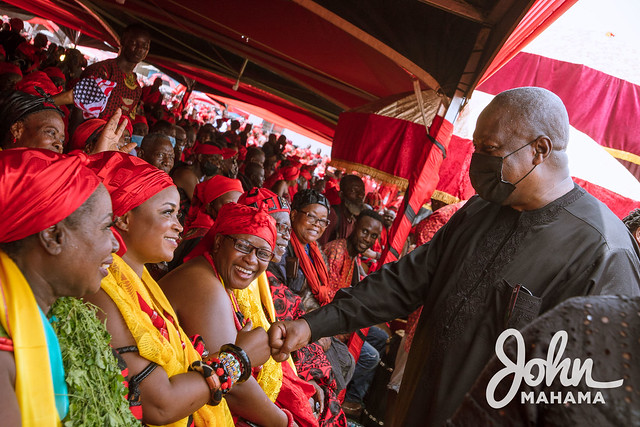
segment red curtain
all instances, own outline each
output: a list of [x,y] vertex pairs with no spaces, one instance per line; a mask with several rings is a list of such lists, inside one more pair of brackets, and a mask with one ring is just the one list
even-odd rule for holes
[[622,163],[640,180],[640,121],[638,117],[640,110],[640,86],[628,82],[583,65],[565,62],[528,53],[521,53],[480,86],[477,89],[494,95],[508,89],[525,86],[536,86],[546,88],[557,94],[562,99],[568,110],[571,125],[589,136],[601,145],[621,151],[614,156],[627,162]]
[[481,84],[489,78],[497,71],[506,64],[528,44],[554,22],[573,5],[578,1],[576,0],[538,0],[531,8],[524,17],[502,47],[479,82]]
[[439,180],[432,198],[440,200],[448,204],[456,203],[459,201],[468,199],[476,193],[471,185],[468,173],[469,167],[474,149],[472,141],[453,135],[449,144],[446,157],[443,161],[439,171]]
[[[424,156],[425,148],[431,145],[424,126],[404,120],[365,113],[346,112],[341,114],[339,120],[334,138],[332,150],[332,165],[367,174],[385,183],[395,185],[402,190],[406,189],[409,181],[416,170],[420,170]],[[433,172],[437,175],[437,169]]]

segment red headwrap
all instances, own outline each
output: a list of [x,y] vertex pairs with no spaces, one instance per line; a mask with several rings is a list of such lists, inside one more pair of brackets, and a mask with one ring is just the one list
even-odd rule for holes
[[238,150],[231,148],[220,148],[214,145],[208,144],[196,143],[194,150],[194,154],[215,155],[219,155],[226,159],[232,158],[238,154]]
[[243,204],[268,211],[268,213],[283,212],[290,213],[290,206],[286,199],[278,196],[269,189],[255,187],[245,193],[239,198],[238,203]]
[[223,149],[220,148],[216,146],[209,144],[197,144],[195,148],[194,149],[194,154],[213,155],[223,155]]
[[219,197],[231,191],[243,192],[242,183],[238,180],[225,177],[221,175],[217,175],[201,183],[196,185],[188,214],[185,220],[185,233],[192,228],[212,228],[214,221],[206,212],[207,205]]
[[17,46],[16,51],[21,53],[34,62],[38,61],[37,57],[38,49],[33,45],[26,41],[24,41]]
[[19,240],[43,230],[59,222],[68,216],[84,203],[95,190],[100,182],[94,173],[82,165],[83,157],[62,155],[49,150],[17,148],[0,152],[0,226],[0,242],[5,243]]
[[233,157],[237,155],[238,153],[238,151],[236,149],[232,148],[226,148],[222,150],[222,153],[223,159],[228,159]]
[[60,68],[53,66],[49,67],[48,67],[43,70],[50,78],[58,78],[63,80],[66,81],[66,77]]
[[126,130],[129,132],[129,136],[133,134],[133,126],[131,120],[128,116],[124,115],[122,115],[119,121],[119,125],[120,124],[124,121],[126,122],[125,129]]
[[[85,121],[78,126],[74,132],[70,142],[70,151],[75,150],[83,150],[85,147],[89,138],[97,132],[101,132],[107,122],[106,120],[94,118]],[[128,130],[131,136],[133,130],[132,127],[131,122],[128,117],[122,115],[119,122],[127,121],[125,129]]]
[[141,114],[137,114],[134,119],[133,122],[133,124],[141,123],[145,123],[148,127],[148,122],[145,116]]
[[41,71],[35,71],[26,75],[21,81],[16,84],[16,89],[25,93],[37,96],[42,96],[35,88],[36,86],[41,88],[47,95],[54,95],[60,93],[61,91],[52,81],[48,75]]
[[312,176],[308,169],[302,169],[300,173],[302,177],[304,177],[307,181],[311,181]]
[[300,170],[296,167],[292,166],[288,166],[281,169],[281,172],[284,180],[288,181],[292,181],[297,179],[300,174]]
[[5,74],[16,74],[22,76],[22,72],[18,66],[12,63],[8,62],[0,62],[0,75]]
[[119,217],[140,205],[161,191],[175,185],[168,174],[160,170],[141,159],[122,152],[108,151],[90,156],[89,166],[99,177],[111,195],[114,215]]
[[106,124],[105,120],[94,118],[85,121],[76,128],[71,139],[70,143],[70,150],[83,150],[87,143],[90,137],[97,131],[101,131]]
[[264,239],[269,245],[272,251],[275,246],[277,236],[275,220],[263,210],[259,210],[255,208],[235,203],[230,203],[223,206],[218,213],[214,226],[208,232],[189,255],[185,257],[185,262],[210,250],[214,243],[216,235],[220,234],[225,235],[248,234]]

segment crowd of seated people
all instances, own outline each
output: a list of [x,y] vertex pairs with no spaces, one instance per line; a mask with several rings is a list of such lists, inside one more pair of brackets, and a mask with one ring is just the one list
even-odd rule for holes
[[[152,38],[143,26],[133,25],[123,30],[119,57],[89,65],[78,51],[67,50],[64,62],[55,58],[60,49],[41,36],[29,41],[13,30],[0,36],[5,53],[0,70],[1,187],[4,221],[0,238],[0,284],[3,297],[0,337],[0,387],[4,397],[0,411],[12,423],[27,425],[53,425],[69,416],[62,354],[51,326],[50,310],[60,296],[82,297],[88,307],[97,306],[97,323],[110,334],[114,365],[122,370],[128,392],[122,400],[134,419],[145,424],[185,426],[196,425],[347,426],[347,415],[359,414],[391,332],[385,324],[352,334],[320,339],[293,353],[287,362],[279,363],[270,358],[265,330],[276,320],[291,320],[330,302],[338,289],[354,285],[375,267],[391,224],[385,204],[365,205],[365,179],[353,174],[329,173],[322,155],[291,145],[284,135],[266,134],[246,122],[218,120],[209,123],[171,111],[163,102],[159,79],[143,89],[133,68],[146,58]],[[50,362],[35,378],[25,374],[24,365],[42,357]],[[101,394],[115,385],[96,381],[94,393]],[[33,318],[15,309],[25,303]]]

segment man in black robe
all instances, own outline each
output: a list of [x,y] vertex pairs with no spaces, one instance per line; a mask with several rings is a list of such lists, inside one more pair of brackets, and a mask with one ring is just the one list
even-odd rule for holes
[[270,330],[272,353],[279,361],[292,350],[318,338],[347,332],[406,315],[424,303],[424,308],[415,334],[394,416],[394,426],[442,425],[454,412],[493,353],[497,336],[508,327],[520,328],[566,299],[574,296],[598,294],[640,295],[640,266],[638,247],[622,223],[607,207],[573,183],[567,165],[566,147],[569,133],[568,115],[562,101],[552,93],[542,88],[518,88],[498,94],[479,117],[474,134],[475,151],[470,168],[471,181],[479,196],[472,197],[431,240],[397,262],[388,264],[353,288],[341,290],[332,303],[305,315],[303,320],[275,323]]

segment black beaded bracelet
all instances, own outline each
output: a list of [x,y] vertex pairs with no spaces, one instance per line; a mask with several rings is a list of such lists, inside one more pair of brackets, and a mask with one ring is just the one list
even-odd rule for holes
[[220,348],[220,352],[224,352],[232,354],[240,363],[242,367],[242,373],[240,377],[237,381],[239,384],[245,381],[251,376],[251,362],[248,356],[245,351],[241,348],[233,344],[225,344]]

